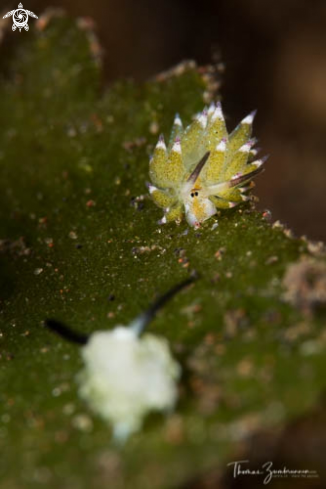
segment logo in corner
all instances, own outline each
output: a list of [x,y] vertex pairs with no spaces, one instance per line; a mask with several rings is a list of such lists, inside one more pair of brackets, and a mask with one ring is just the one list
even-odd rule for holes
[[18,9],[9,12],[2,18],[4,19],[9,17],[12,16],[13,20],[12,30],[14,31],[18,28],[20,32],[23,27],[27,32],[29,30],[28,21],[29,16],[30,16],[37,19],[39,18],[32,12],[28,10],[23,9],[23,4],[19,2]]

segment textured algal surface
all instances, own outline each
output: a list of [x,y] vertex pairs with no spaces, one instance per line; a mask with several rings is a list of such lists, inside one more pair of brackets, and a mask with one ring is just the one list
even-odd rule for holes
[[[160,131],[167,135],[177,111],[187,125],[193,114],[201,110],[210,93],[211,80],[190,63],[140,86],[120,81],[103,92],[100,88],[99,47],[86,22],[48,16],[36,20],[29,32],[11,38],[9,32],[1,46],[0,115],[0,226],[1,296],[0,353],[0,489],[47,487],[52,488],[140,488],[177,487],[214,466],[223,469],[238,443],[250,433],[263,427],[278,427],[315,406],[325,384],[323,314],[323,268],[311,277],[311,259],[317,269],[324,260],[317,248],[268,221],[268,212],[253,211],[248,202],[239,208],[222,211],[216,227],[214,216],[197,231],[186,224],[158,226],[161,212],[147,196],[148,161]],[[157,414],[147,417],[142,431],[131,437],[125,447],[115,447],[109,427],[92,413],[78,396],[76,375],[83,365],[78,347],[65,342],[42,327],[43,318],[54,317],[85,333],[129,323],[158,295],[189,275],[195,270],[202,276],[194,285],[174,298],[151,324],[151,332],[166,337],[183,372],[176,411],[169,417]],[[294,279],[285,278],[289,264],[298,262],[299,270],[289,272]],[[310,266],[301,265],[308,256]]]

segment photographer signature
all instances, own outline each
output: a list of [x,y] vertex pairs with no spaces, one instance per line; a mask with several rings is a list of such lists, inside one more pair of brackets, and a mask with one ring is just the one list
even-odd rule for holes
[[273,461],[268,461],[262,464],[260,468],[251,469],[247,467],[243,467],[244,464],[248,464],[250,460],[240,460],[228,463],[227,466],[233,466],[233,477],[235,478],[242,475],[247,475],[264,476],[263,481],[264,485],[270,483],[273,478],[285,478],[289,477],[302,478],[314,478],[319,477],[317,471],[313,470],[303,469],[290,469],[286,467],[278,468],[273,468]]

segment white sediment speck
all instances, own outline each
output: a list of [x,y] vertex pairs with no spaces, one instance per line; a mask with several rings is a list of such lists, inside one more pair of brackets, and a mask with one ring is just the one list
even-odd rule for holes
[[322,352],[323,348],[322,344],[316,340],[308,340],[302,344],[300,348],[300,352],[303,356],[307,356],[316,355]]
[[166,224],[167,221],[166,216],[163,216],[161,220],[160,219],[159,224]]

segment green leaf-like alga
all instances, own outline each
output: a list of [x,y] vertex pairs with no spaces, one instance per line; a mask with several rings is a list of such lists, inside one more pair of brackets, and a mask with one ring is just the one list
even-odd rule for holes
[[[0,252],[1,274],[0,373],[0,489],[24,487],[73,488],[131,487],[140,489],[177,486],[219,462],[222,468],[235,442],[252,429],[279,425],[313,406],[325,382],[322,354],[321,314],[312,303],[309,314],[283,299],[283,277],[289,264],[297,262],[302,254],[310,254],[307,244],[268,222],[266,215],[248,206],[222,211],[216,227],[214,217],[195,230],[185,224],[158,226],[160,211],[147,197],[148,161],[159,131],[167,135],[177,111],[188,124],[192,115],[201,109],[208,90],[206,78],[191,64],[139,86],[129,81],[118,82],[101,94],[96,40],[81,20],[78,24],[62,16],[37,20],[28,33],[1,47],[0,115]],[[153,322],[150,330],[167,338],[183,370],[178,407],[172,416],[154,415],[148,418],[142,431],[132,437],[123,449],[115,446],[107,425],[91,413],[78,396],[75,376],[82,366],[78,348],[62,341],[43,328],[42,320],[54,316],[85,333],[129,323],[159,294],[195,271],[201,276],[193,287],[176,297]]]

